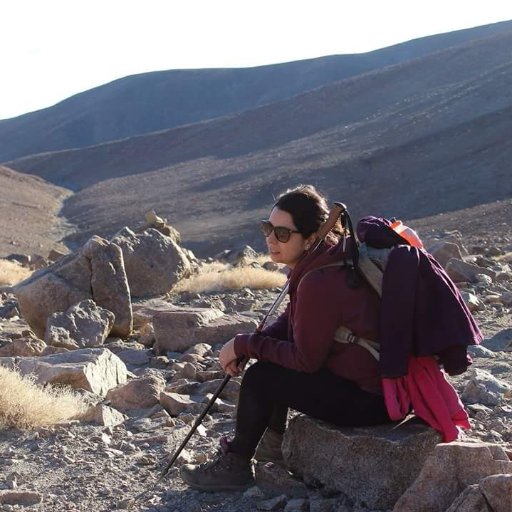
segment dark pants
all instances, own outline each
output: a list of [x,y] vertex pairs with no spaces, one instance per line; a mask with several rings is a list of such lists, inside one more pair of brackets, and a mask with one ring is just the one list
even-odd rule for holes
[[326,421],[338,426],[367,426],[381,424],[390,422],[383,396],[363,391],[353,382],[335,375],[324,369],[312,374],[294,371],[272,363],[264,362],[257,362],[247,369],[242,380],[238,405],[235,436],[231,444],[233,451],[252,458],[257,445],[267,426],[278,432],[285,432],[288,407],[314,418]]

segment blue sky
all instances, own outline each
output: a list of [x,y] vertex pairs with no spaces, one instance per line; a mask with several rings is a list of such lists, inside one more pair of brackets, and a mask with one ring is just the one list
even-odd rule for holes
[[0,120],[52,105],[74,94],[131,74],[167,69],[218,67],[247,67],[338,54],[364,52],[420,37],[512,19],[512,2],[504,0],[419,1],[403,0],[307,0],[5,0],[0,2],[0,17],[2,28],[0,96]]

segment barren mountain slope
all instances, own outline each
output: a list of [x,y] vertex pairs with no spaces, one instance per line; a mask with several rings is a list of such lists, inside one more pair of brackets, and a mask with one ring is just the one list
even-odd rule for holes
[[92,234],[109,236],[124,225],[138,224],[151,207],[182,231],[184,243],[202,255],[244,242],[261,243],[254,221],[266,214],[274,196],[285,188],[303,181],[317,185],[333,199],[346,202],[355,216],[371,214],[417,218],[509,198],[512,194],[512,179],[508,168],[512,157],[512,94],[509,87],[512,80],[512,31],[479,41],[468,43],[416,61],[345,80],[292,99],[229,117],[84,149],[39,155],[11,163],[18,169],[35,173],[69,188],[85,188],[67,200],[62,213],[80,232],[67,240],[79,244]]
[[[299,140],[329,129],[339,129],[338,146],[351,141],[353,130],[367,132],[367,123],[381,122],[383,130],[390,123],[403,125],[402,134],[394,134],[390,141],[395,145],[436,133],[488,113],[498,112],[512,105],[512,97],[509,86],[512,72],[512,30],[507,33],[469,43],[417,60],[345,80],[287,100],[232,116],[84,149],[43,154],[7,162],[8,166],[17,170],[38,175],[57,184],[76,190],[106,179],[161,169],[177,163],[203,158],[229,158],[274,148]],[[322,153],[323,148],[314,148],[314,153]],[[379,141],[379,148],[388,140]],[[355,147],[356,151],[369,149]]]
[[[355,217],[367,214],[416,218],[512,197],[512,182],[507,163],[512,157],[512,142],[506,134],[512,132],[511,117],[506,111],[457,126],[438,134],[393,147],[391,139],[402,140],[410,121],[398,122],[397,128],[384,117],[373,132],[367,123],[343,145],[339,131],[326,132],[276,149],[236,158],[224,159],[203,158],[158,171],[101,182],[78,193],[66,202],[63,212],[68,220],[79,227],[81,235],[74,239],[79,242],[94,233],[109,235],[127,223],[139,223],[146,211],[153,208],[181,231],[185,243],[198,252],[217,251],[248,240],[253,244],[261,239],[255,228],[256,221],[267,214],[275,196],[286,188],[301,183],[314,183],[332,199],[346,202]],[[389,138],[390,142],[379,145],[379,139]]]
[[64,214],[82,233],[72,239],[79,243],[92,234],[109,235],[127,223],[139,222],[147,209],[154,208],[182,231],[184,239],[195,251],[217,250],[258,236],[250,227],[271,205],[273,195],[299,182],[311,182],[321,187],[331,198],[345,201],[356,216],[369,213],[416,218],[507,198],[512,195],[512,184],[508,164],[512,157],[512,96],[509,85],[512,80],[511,32],[445,51],[433,56],[340,82],[286,101],[230,117],[80,150],[46,154],[19,160],[12,163],[18,169],[39,174],[71,188],[92,187],[84,189],[66,202]]
[[36,153],[82,147],[183,125],[238,112],[278,101],[341,79],[421,57],[452,46],[510,30],[512,22],[503,22],[422,38],[363,54],[332,56],[253,68],[227,69],[177,70],[155,72],[126,77],[76,95],[48,108],[11,119],[0,121],[0,162]]
[[453,231],[459,231],[464,237],[464,243],[470,246],[490,246],[498,244],[512,252],[512,199],[505,200],[452,212],[444,213],[434,216],[411,220],[410,224],[422,234],[427,237]]
[[0,256],[6,256],[12,253],[32,254],[36,253],[46,256],[51,248],[66,250],[65,246],[58,241],[70,231],[63,219],[57,218],[63,199],[71,193],[64,189],[48,183],[40,178],[19,173],[5,167],[0,166]]

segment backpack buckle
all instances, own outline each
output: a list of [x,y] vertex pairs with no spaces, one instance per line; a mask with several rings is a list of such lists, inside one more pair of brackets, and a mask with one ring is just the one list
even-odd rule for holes
[[348,342],[353,344],[357,344],[359,339],[354,333],[350,332],[351,333],[347,334],[347,340]]

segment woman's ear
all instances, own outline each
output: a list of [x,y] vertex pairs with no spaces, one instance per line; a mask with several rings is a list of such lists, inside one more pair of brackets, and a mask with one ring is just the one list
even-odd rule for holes
[[315,242],[317,238],[317,234],[315,233],[314,233],[307,238],[306,237],[305,244],[305,249],[308,250],[312,247]]

